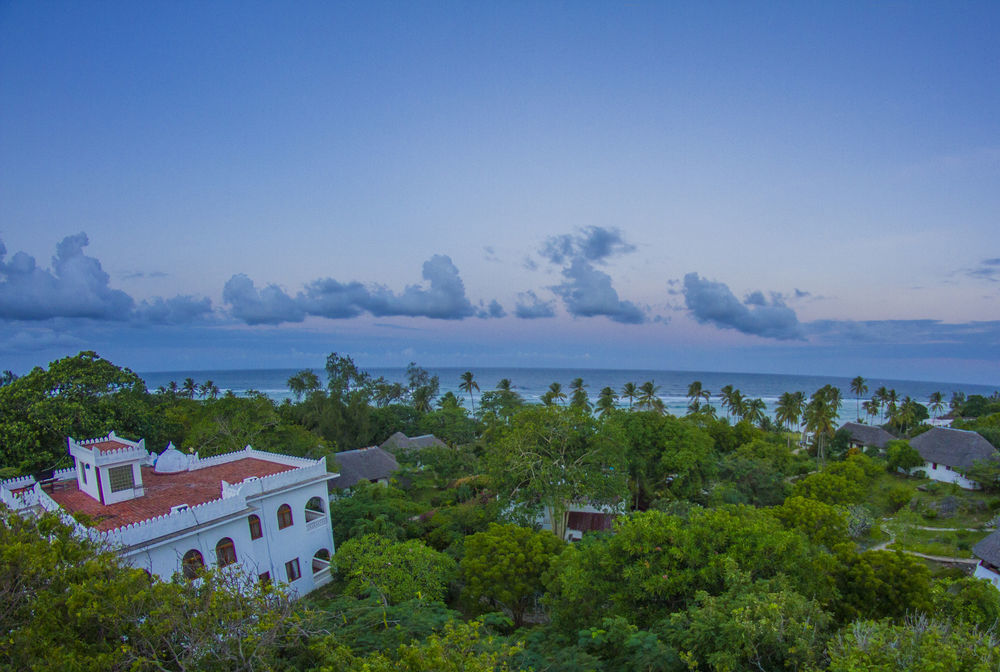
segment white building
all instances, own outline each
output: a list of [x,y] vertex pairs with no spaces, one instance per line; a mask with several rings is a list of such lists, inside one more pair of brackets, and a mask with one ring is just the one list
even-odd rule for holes
[[977,578],[985,579],[991,582],[995,588],[1000,589],[1000,532],[995,531],[973,547],[973,553],[980,561],[976,568],[974,575]]
[[939,481],[953,483],[965,489],[980,489],[980,484],[966,477],[967,470],[978,462],[998,459],[997,452],[989,442],[976,432],[971,431],[937,427],[927,431],[910,440],[910,444],[921,456],[925,461],[924,470],[928,478]]
[[148,453],[143,441],[133,442],[114,435],[83,441],[68,440],[68,448],[76,466],[55,473],[53,478],[38,482],[31,476],[0,482],[0,501],[23,513],[41,509],[62,514],[80,533],[110,545],[132,566],[144,569],[168,581],[178,571],[192,579],[204,565],[232,566],[261,580],[287,583],[290,593],[302,595],[330,581],[330,561],[334,548],[327,498],[327,481],[338,475],[327,473],[325,458],[312,460],[251,449],[203,459],[180,452],[171,445],[159,455]]

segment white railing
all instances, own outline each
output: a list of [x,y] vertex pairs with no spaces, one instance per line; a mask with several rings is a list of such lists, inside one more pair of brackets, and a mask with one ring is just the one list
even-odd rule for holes
[[320,529],[327,526],[327,520],[325,516],[312,520],[308,520],[306,523],[306,527],[307,531],[312,531],[316,529]]

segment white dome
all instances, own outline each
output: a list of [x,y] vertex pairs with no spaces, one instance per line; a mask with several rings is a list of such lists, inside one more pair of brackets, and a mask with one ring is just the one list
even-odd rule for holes
[[176,449],[172,443],[169,443],[166,449],[157,457],[154,468],[154,473],[175,473],[187,471],[189,467],[191,456],[185,454]]

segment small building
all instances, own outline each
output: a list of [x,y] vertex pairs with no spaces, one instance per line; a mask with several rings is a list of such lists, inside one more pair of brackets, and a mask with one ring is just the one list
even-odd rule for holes
[[847,431],[850,436],[849,446],[861,449],[869,447],[873,447],[881,451],[885,451],[888,443],[896,438],[891,434],[880,427],[867,425],[853,422],[848,422],[840,427],[838,431]]
[[32,475],[0,482],[0,501],[25,515],[44,510],[56,513],[79,533],[116,550],[127,563],[169,581],[176,573],[196,579],[199,569],[209,564],[242,572],[249,578],[287,583],[291,595],[303,595],[331,580],[329,568],[334,546],[326,495],[329,478],[325,458],[312,460],[251,449],[202,459],[196,454],[185,454],[170,445],[159,455],[147,451],[144,442],[128,440],[111,433],[107,436],[83,441],[66,439],[75,465],[39,482]]
[[975,578],[979,578],[989,580],[995,588],[1000,589],[1000,532],[995,531],[974,546],[972,550],[975,557],[980,559],[974,573]]
[[[566,525],[565,540],[571,542],[580,541],[586,532],[605,531],[613,529],[615,519],[625,514],[626,510],[624,504],[614,505],[603,505],[597,506],[578,502],[570,505],[566,513],[567,518]],[[553,529],[551,515],[549,508],[543,508],[535,522],[541,529],[550,531]]]
[[380,448],[396,453],[402,451],[415,450],[419,450],[430,447],[448,448],[447,444],[433,435],[428,434],[410,438],[401,432],[396,432],[380,445]]
[[379,447],[364,448],[336,453],[335,457],[339,466],[339,475],[329,481],[328,488],[331,494],[336,490],[349,489],[361,481],[365,481],[387,485],[392,473],[399,470],[400,466],[393,455]]
[[944,482],[955,483],[964,489],[979,489],[981,485],[965,476],[968,469],[978,462],[998,458],[997,452],[987,440],[977,433],[972,431],[938,427],[931,429],[909,440],[911,447],[918,451],[925,462],[923,469],[929,478]]

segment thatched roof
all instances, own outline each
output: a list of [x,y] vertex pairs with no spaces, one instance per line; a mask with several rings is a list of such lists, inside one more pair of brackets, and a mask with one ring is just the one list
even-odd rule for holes
[[995,566],[1000,566],[1000,532],[995,531],[983,539],[973,547],[972,551],[975,556]]
[[852,422],[847,422],[839,429],[848,431],[852,441],[866,447],[875,447],[881,449],[885,449],[888,442],[896,438],[890,433],[879,427],[861,424]]
[[340,474],[338,478],[332,479],[327,483],[330,490],[351,487],[360,481],[373,481],[389,477],[392,473],[400,468],[393,455],[379,447],[370,447],[336,453],[335,458],[340,467]]
[[417,450],[429,447],[448,447],[445,443],[433,435],[429,434],[411,438],[400,432],[396,432],[381,444],[380,448],[396,452],[402,450]]
[[934,428],[910,440],[910,445],[919,452],[925,461],[940,464],[958,469],[968,469],[976,462],[997,457],[997,452],[989,442],[976,432],[946,428]]

